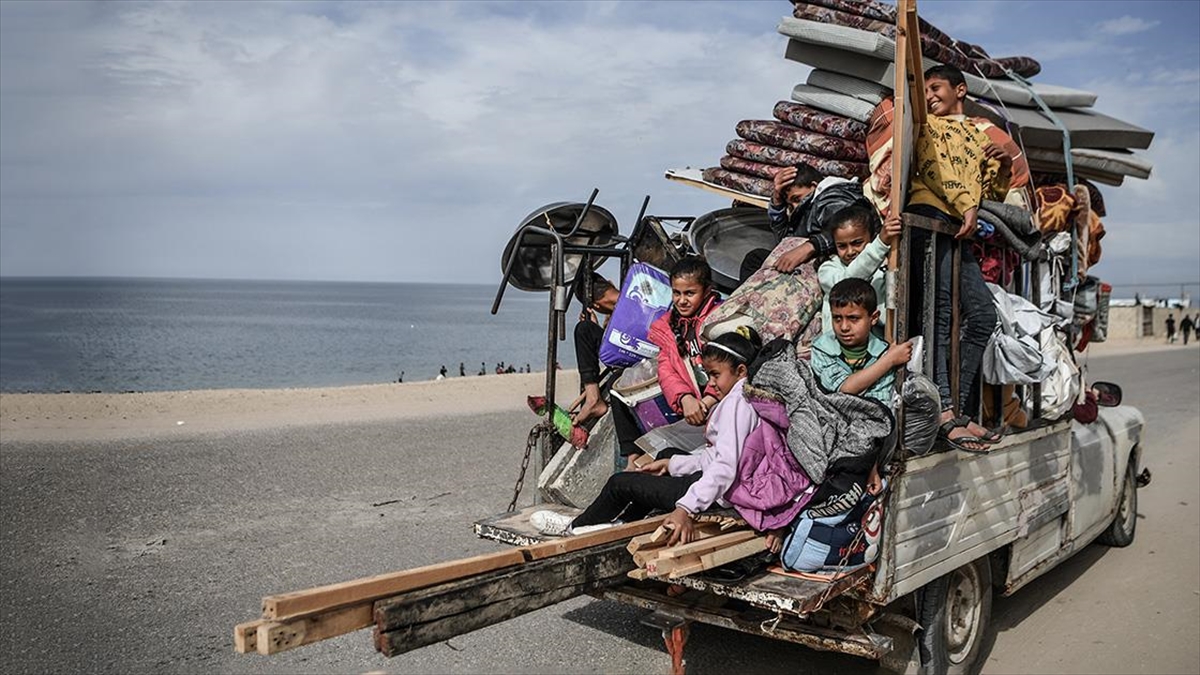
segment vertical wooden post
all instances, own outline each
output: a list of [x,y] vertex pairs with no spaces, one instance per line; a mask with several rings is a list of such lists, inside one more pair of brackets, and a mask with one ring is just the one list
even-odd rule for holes
[[[894,113],[892,135],[892,142],[890,203],[889,214],[902,213],[905,203],[909,167],[906,143],[911,141],[911,129],[909,124],[908,79],[909,51],[907,46],[908,36],[906,13],[911,0],[898,0],[893,90]],[[888,258],[886,318],[889,342],[895,344],[900,338],[897,329],[895,301],[900,280],[899,275],[900,259],[898,246],[893,245]]]

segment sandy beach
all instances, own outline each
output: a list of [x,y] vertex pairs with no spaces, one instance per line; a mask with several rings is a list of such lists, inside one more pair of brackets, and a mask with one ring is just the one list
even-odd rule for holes
[[[0,427],[4,441],[99,441],[126,438],[156,438],[212,432],[231,432],[297,426],[413,419],[434,416],[475,415],[525,410],[525,396],[545,393],[545,373],[452,377],[439,381],[324,388],[270,389],[234,389],[108,394],[0,394]],[[577,370],[559,371],[557,400],[564,406],[571,402],[579,390]]]
[[[407,420],[435,416],[480,415],[525,409],[525,396],[544,393],[545,373],[453,377],[438,381],[323,388],[270,389],[232,389],[110,394],[59,393],[51,394],[0,394],[0,430],[5,441],[20,442],[104,441],[126,438],[160,438],[212,432],[233,432],[296,426]],[[1196,348],[1196,343],[1186,346],[1165,344],[1159,339],[1114,341],[1092,345],[1088,356],[1108,356]],[[578,391],[578,372],[571,369],[559,372],[557,398],[561,406],[569,405]]]

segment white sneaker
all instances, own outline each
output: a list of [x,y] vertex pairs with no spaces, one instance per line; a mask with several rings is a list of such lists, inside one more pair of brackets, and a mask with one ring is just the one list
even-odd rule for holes
[[568,536],[572,533],[570,528],[573,517],[548,510],[541,510],[533,513],[530,517],[530,523],[542,534],[553,536]]
[[571,535],[582,535],[607,529],[613,527],[619,523],[614,522],[592,525],[576,527],[571,528]]

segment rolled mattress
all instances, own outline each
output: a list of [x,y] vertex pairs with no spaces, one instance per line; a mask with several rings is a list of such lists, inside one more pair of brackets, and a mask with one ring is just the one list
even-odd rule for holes
[[[895,41],[886,36],[848,27],[784,17],[777,28],[779,33],[790,38],[785,58],[821,69],[873,82],[891,89],[894,84]],[[1037,105],[1031,93],[1022,86],[1009,80],[985,79],[969,73],[964,73],[969,92],[976,95],[998,98],[1006,104],[1033,107]],[[1050,107],[1089,107],[1095,104],[1098,95],[1087,91],[1034,82],[1031,88]],[[939,64],[936,60],[923,57],[923,70]]]

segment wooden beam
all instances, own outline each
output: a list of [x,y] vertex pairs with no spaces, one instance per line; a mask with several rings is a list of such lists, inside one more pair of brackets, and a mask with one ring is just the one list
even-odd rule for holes
[[674,558],[679,558],[691,555],[697,555],[728,546],[740,543],[756,536],[752,530],[741,530],[717,536],[706,538],[662,550],[659,557]]
[[454,561],[446,562],[294,592],[264,597],[262,606],[264,619],[279,619],[309,614],[395,595],[410,590],[523,563],[527,559],[520,549],[512,549]]
[[766,546],[766,537],[756,537],[735,545],[726,547],[700,556],[701,562],[705,565],[705,569],[711,569],[731,562],[758,554],[768,550]]
[[234,648],[236,653],[247,654],[257,652],[257,630],[260,624],[268,623],[262,619],[239,624],[234,627]]
[[665,516],[656,517],[624,524],[587,534],[553,539],[537,544],[522,547],[518,549],[525,555],[525,559],[532,561],[564,554],[617,541],[622,541],[638,535],[652,532],[660,526]]
[[755,537],[740,542],[693,556],[688,558],[689,563],[673,565],[669,573],[669,579],[675,579],[718,567],[725,564],[760,553],[766,550],[766,537]]
[[531,562],[516,568],[499,570],[468,579],[462,579],[411,592],[375,603],[376,647],[386,655],[391,656],[500,622],[580,595],[623,582],[633,565],[621,541],[607,545]]
[[369,627],[373,619],[372,613],[373,603],[365,602],[328,612],[288,619],[281,621],[265,621],[257,627],[257,650],[259,654],[270,655],[341,635]]

